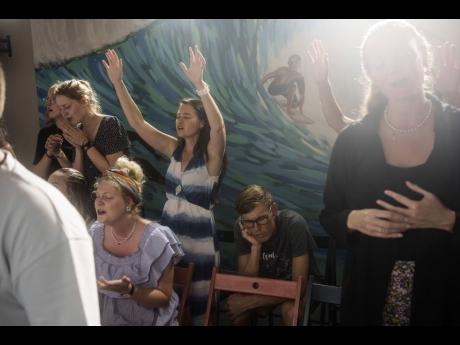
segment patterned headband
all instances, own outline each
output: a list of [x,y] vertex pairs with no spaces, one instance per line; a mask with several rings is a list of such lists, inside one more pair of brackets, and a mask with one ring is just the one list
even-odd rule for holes
[[106,176],[108,176],[115,180],[117,183],[131,195],[136,203],[142,202],[142,197],[140,189],[134,179],[130,178],[122,169],[111,168],[106,171]]

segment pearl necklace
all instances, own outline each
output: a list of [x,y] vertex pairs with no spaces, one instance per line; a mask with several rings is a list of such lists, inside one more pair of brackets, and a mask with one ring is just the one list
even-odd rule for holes
[[137,223],[137,221],[135,221],[130,232],[127,237],[123,237],[117,236],[113,230],[113,227],[110,227],[111,234],[114,241],[119,245],[126,242],[130,240],[130,239],[133,235],[135,231],[135,227]]
[[407,129],[401,129],[396,127],[389,122],[388,117],[388,106],[385,110],[384,115],[384,119],[386,124],[392,131],[392,139],[396,141],[396,134],[398,134],[405,135],[410,134],[416,131],[424,125],[430,117],[432,113],[432,102],[430,102],[429,105],[429,109],[424,119],[414,127]]

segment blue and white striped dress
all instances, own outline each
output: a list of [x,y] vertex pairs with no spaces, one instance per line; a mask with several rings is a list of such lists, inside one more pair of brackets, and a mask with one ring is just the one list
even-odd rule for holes
[[167,200],[163,210],[161,223],[171,228],[180,240],[185,254],[182,263],[194,262],[195,266],[190,301],[190,307],[194,325],[203,325],[212,270],[213,266],[220,264],[214,217],[212,210],[214,203],[213,198],[218,176],[209,176],[204,158],[193,156],[183,173],[181,169],[181,162],[183,146],[178,146],[173,153],[169,167],[166,174],[166,192]]

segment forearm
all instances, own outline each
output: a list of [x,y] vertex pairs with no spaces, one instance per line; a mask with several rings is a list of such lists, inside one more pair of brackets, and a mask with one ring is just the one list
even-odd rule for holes
[[58,153],[60,154],[55,155],[56,158],[61,167],[65,168],[69,168],[72,167],[72,163],[69,160],[65,153],[62,150]]
[[122,80],[113,84],[119,101],[121,105],[123,111],[130,125],[136,130],[140,129],[144,121],[143,117],[138,107],[127,90],[126,86]]
[[252,295],[247,309],[249,310],[260,307],[269,306],[274,306],[279,304],[287,300],[287,299],[283,298],[270,296],[256,295]]
[[83,152],[81,148],[82,147],[75,147],[75,158],[72,164],[72,167],[77,170],[84,174],[83,156]]
[[174,137],[162,132],[155,127],[145,121],[138,107],[130,95],[123,81],[120,81],[113,84],[124,113],[130,125],[145,142],[156,150],[157,150],[170,157],[175,149],[177,141]]
[[93,146],[92,146],[88,149],[87,149],[86,153],[91,161],[102,174],[110,168],[110,164],[104,155],[103,155]]
[[332,127],[336,132],[340,132],[347,124],[348,122],[352,122],[353,120],[344,116],[333,94],[328,80],[323,82],[317,83],[320,99],[322,111],[330,127]]
[[[222,132],[225,130],[225,126],[223,117],[221,113],[210,92],[200,97],[202,102],[203,102],[203,106],[212,132],[219,133],[217,132]],[[202,90],[206,85],[204,82],[202,83],[195,84],[195,86],[198,90]]]
[[32,167],[32,171],[37,175],[45,179],[47,179],[50,166],[53,158],[47,156],[46,151],[45,153],[37,164]]
[[158,289],[154,289],[146,288],[136,287],[133,294],[131,298],[136,302],[141,305],[149,309],[160,308],[167,306],[170,300],[170,296]]
[[256,246],[252,245],[251,250],[247,264],[239,269],[239,273],[243,275],[250,276],[258,276],[259,272],[259,266],[261,251],[261,246]]

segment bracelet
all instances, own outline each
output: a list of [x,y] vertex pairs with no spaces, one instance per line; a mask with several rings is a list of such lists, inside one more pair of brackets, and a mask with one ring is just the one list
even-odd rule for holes
[[81,146],[82,150],[86,152],[88,149],[92,147],[92,143],[88,140],[87,142],[82,145]]
[[204,85],[203,89],[199,90],[197,88],[196,92],[198,96],[199,95],[200,97],[206,95],[210,93],[210,89],[208,84],[206,83],[204,83]]
[[128,295],[132,296],[134,294],[135,290],[135,286],[132,282],[131,285],[132,286],[129,292],[128,291]]

